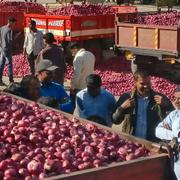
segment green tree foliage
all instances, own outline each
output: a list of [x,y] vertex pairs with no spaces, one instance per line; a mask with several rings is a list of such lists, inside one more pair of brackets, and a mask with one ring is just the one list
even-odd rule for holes
[[176,0],[156,0],[156,3],[158,7],[168,6],[166,7],[171,8],[175,5],[176,5]]

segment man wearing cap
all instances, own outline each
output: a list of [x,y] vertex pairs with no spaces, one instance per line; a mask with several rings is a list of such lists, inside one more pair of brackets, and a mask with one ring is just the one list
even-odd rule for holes
[[93,74],[89,74],[91,75],[87,76],[86,81],[87,88],[86,88],[82,90],[77,94],[76,101],[76,107],[75,112],[74,114],[82,118],[88,119],[92,121],[94,121],[100,124],[105,125],[110,127],[112,124],[111,114],[115,105],[116,101],[113,95],[112,94],[101,87],[102,81],[101,83],[101,78],[99,75]]
[[43,48],[44,47],[43,38],[43,33],[41,31],[37,30],[36,26],[36,22],[33,20],[31,20],[29,26],[30,31],[27,33],[26,34],[24,44],[24,49],[23,53],[25,57],[27,54],[27,58],[29,63],[30,69],[32,74],[35,74],[35,61],[38,55]]
[[63,52],[60,47],[53,43],[56,41],[53,34],[51,33],[47,33],[43,36],[44,42],[46,47],[42,50],[38,56],[37,65],[41,60],[46,59],[50,60],[53,64],[54,65],[60,67],[54,71],[53,81],[61,84],[62,86],[64,82],[65,73],[66,69],[65,59],[64,61],[64,56]]
[[73,62],[73,66],[74,72],[71,81],[70,93],[71,93],[72,100],[75,102],[76,93],[85,88],[86,88],[86,77],[94,72],[95,58],[95,57],[92,53],[88,51],[83,48],[80,47],[79,43],[75,42],[72,42],[70,45],[70,49],[71,53],[74,58]]
[[36,69],[37,73],[37,76],[41,84],[39,85],[41,86],[40,88],[41,96],[45,96],[45,97],[49,96],[55,98],[59,103],[59,109],[66,112],[72,112],[72,105],[69,97],[62,85],[59,84],[51,81],[53,81],[53,71],[57,70],[59,67],[52,64],[52,62],[48,60],[44,59],[43,60],[39,62]]
[[[175,110],[170,113],[163,121],[164,122],[159,123],[159,124],[156,128],[156,136],[161,139],[164,140],[172,140],[174,138],[178,138],[178,142],[180,143],[180,86],[178,86],[175,92],[174,98],[174,102]],[[178,179],[179,180],[180,180],[180,159],[174,164],[174,170],[176,175]],[[180,153],[179,156],[180,157]]]
[[9,17],[8,22],[8,24],[0,28],[0,85],[4,85],[2,79],[4,68],[5,63],[7,62],[8,66],[8,71],[9,81],[11,82],[15,81],[13,79],[13,74],[12,59],[12,55],[13,37],[13,28],[15,27],[16,23],[16,19],[12,17]]

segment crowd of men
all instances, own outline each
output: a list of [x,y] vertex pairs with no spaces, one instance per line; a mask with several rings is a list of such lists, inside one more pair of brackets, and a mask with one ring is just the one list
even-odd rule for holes
[[[63,87],[66,69],[65,56],[63,51],[59,46],[54,43],[55,39],[53,33],[46,33],[45,35],[36,28],[36,22],[32,20],[30,21],[29,30],[25,37],[23,54],[27,57],[29,63],[31,74],[24,77],[20,83],[14,83],[12,67],[12,45],[13,41],[12,34],[12,29],[16,22],[15,18],[9,18],[8,24],[0,28],[0,48],[1,52],[0,63],[0,83],[3,84],[2,76],[5,63],[8,63],[8,72],[10,84],[5,91],[46,105],[75,115],[76,116],[110,127],[114,124],[122,124],[122,131],[137,137],[152,141],[157,142],[161,139],[171,140],[175,137],[180,139],[180,87],[178,86],[176,90],[174,102],[172,102],[164,95],[159,92],[155,92],[152,88],[150,78],[147,72],[137,71],[134,74],[134,88],[131,92],[127,92],[120,96],[117,102],[115,98],[112,94],[102,87],[102,81],[99,75],[94,74],[95,56],[90,52],[81,47],[79,43],[77,42],[70,43],[70,51],[73,58],[73,67],[74,71],[70,85],[70,91],[69,95]],[[180,180],[180,161],[175,162],[175,174]]]

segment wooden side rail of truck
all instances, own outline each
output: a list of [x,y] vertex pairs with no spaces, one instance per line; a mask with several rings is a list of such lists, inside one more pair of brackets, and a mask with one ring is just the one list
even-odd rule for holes
[[[136,64],[137,68],[142,68],[148,70],[151,74],[155,74],[166,76],[175,82],[180,83],[180,27],[176,26],[165,26],[145,25],[139,24],[125,23],[119,22],[119,18],[116,16],[115,35],[115,40],[116,48],[121,51],[125,52],[127,59],[134,59],[134,63],[131,64]],[[131,57],[136,57],[134,58]]]

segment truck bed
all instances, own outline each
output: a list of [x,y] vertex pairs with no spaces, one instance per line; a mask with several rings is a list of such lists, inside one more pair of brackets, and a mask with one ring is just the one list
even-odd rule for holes
[[27,32],[29,28],[28,27],[29,22],[31,19],[35,20],[37,24],[37,28],[43,31],[44,32],[52,32],[55,36],[57,40],[64,41],[71,41],[84,40],[98,38],[102,38],[113,37],[114,35],[114,19],[115,21],[114,15],[105,15],[85,16],[64,16],[42,15],[30,14],[26,14],[25,17],[25,32]]
[[[43,31],[44,32],[52,32],[55,36],[56,39],[60,41],[74,41],[85,40],[101,38],[114,38],[115,36],[115,15],[113,14],[101,15],[88,15],[76,16],[70,15],[66,16],[56,15],[42,15],[30,14],[26,14],[25,17],[25,32],[29,31],[28,30],[29,22],[31,19],[35,20],[37,24],[37,28]],[[110,8],[114,9],[115,12],[120,19],[120,21],[125,21],[136,18],[138,13],[137,8],[136,6],[113,6]]]
[[116,26],[115,30],[116,30],[115,34],[116,46],[123,49],[123,48],[131,50],[133,53],[138,54],[142,54],[145,50],[149,55],[150,51],[152,54],[157,53],[161,54],[166,55],[178,56],[180,51],[180,39],[180,31],[179,27],[175,26],[163,26],[145,25],[139,24],[125,23],[119,22],[118,16],[116,19]]

